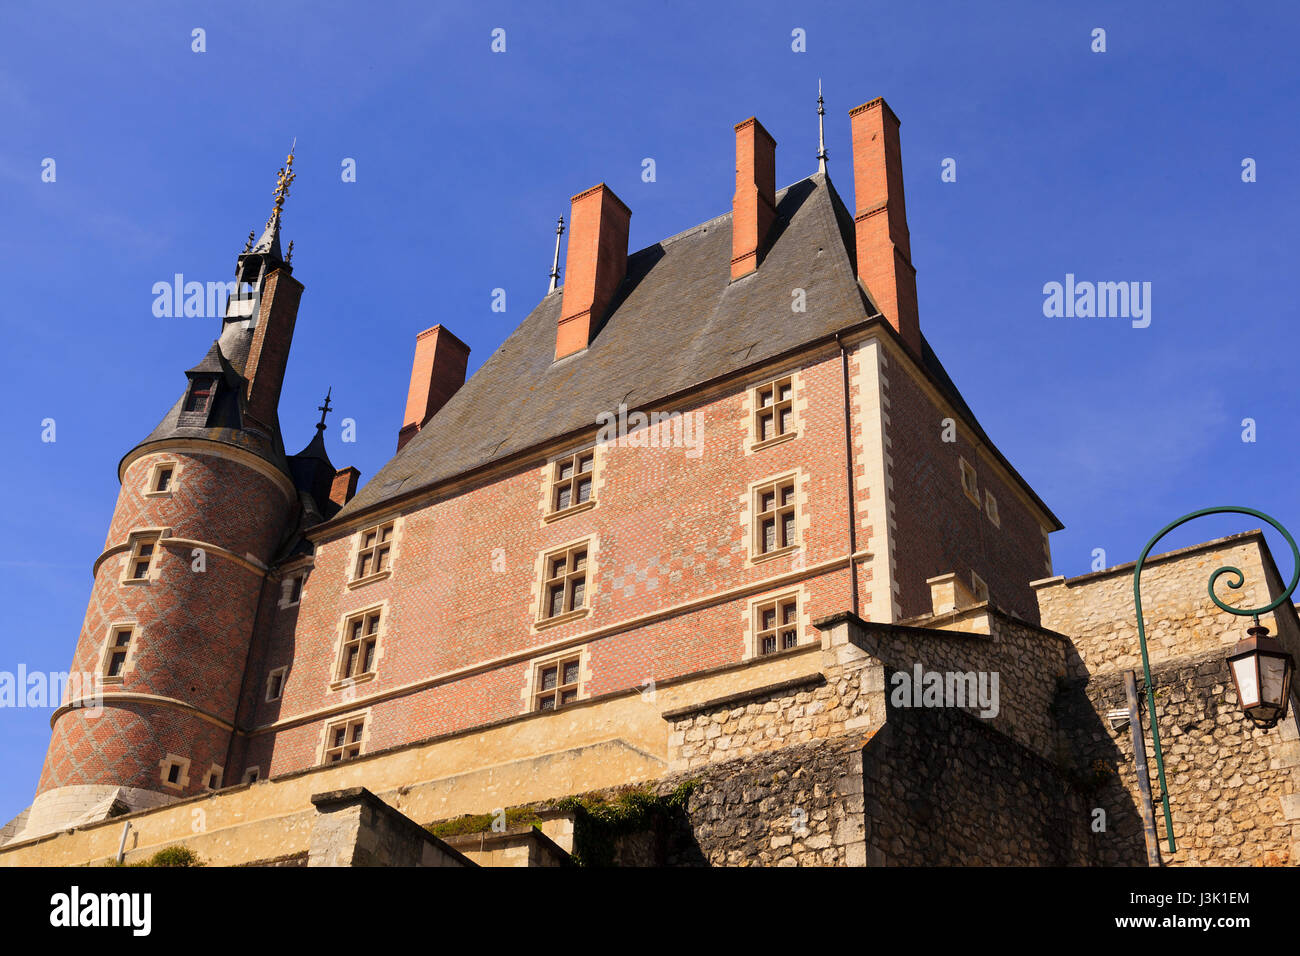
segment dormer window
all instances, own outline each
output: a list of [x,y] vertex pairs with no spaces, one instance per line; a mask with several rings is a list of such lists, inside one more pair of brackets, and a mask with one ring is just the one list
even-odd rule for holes
[[192,378],[189,390],[186,394],[178,420],[180,426],[202,427],[207,425],[214,397],[218,387],[218,380],[216,376],[208,375],[197,375]]
[[215,389],[215,379],[210,377],[195,378],[184,406],[184,412],[199,414],[206,414],[212,394]]

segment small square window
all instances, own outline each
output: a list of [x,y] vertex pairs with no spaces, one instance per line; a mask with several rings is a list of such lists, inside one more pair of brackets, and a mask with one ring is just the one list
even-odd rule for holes
[[178,469],[177,463],[172,461],[162,461],[155,463],[149,474],[148,483],[146,490],[147,496],[170,496],[173,490]]
[[208,790],[214,791],[221,788],[223,774],[223,770],[220,766],[213,765],[207,777],[206,786]]
[[977,603],[981,603],[988,602],[990,598],[987,583],[978,575],[973,571],[971,572],[972,586],[972,595]]
[[555,461],[552,466],[550,501],[550,514],[557,514],[588,503],[592,500],[594,474],[594,448]]
[[365,716],[359,716],[330,725],[326,732],[326,745],[323,762],[327,764],[336,763],[359,756],[362,751],[363,738],[365,726]]
[[580,696],[581,663],[580,656],[573,657],[545,663],[538,666],[534,699],[534,710],[539,711],[555,710],[578,700]]
[[173,754],[168,754],[160,763],[160,776],[162,784],[166,787],[173,790],[182,790],[189,785],[188,771],[190,763],[189,759]]
[[260,778],[260,768],[256,766],[246,769],[242,779],[242,784],[250,784],[258,782]]

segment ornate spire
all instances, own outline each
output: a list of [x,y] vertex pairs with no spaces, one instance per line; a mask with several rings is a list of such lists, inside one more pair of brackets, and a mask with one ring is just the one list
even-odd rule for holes
[[293,171],[294,151],[297,142],[295,138],[285,164],[278,170],[276,187],[274,193],[273,211],[268,219],[264,232],[250,251],[256,254],[270,255],[276,259],[282,259],[279,237],[283,205],[289,194],[289,189],[297,174]]
[[553,265],[550,275],[550,282],[547,294],[556,291],[559,275],[559,260],[561,237],[564,231],[564,217],[561,215],[558,220],[556,231],[556,238]]
[[332,385],[327,391],[327,395],[322,406],[317,407],[322,413],[320,421],[316,427],[319,432],[323,432],[327,427],[325,421],[327,414],[332,410],[330,404],[330,396],[332,393]]
[[827,174],[827,165],[828,155],[825,147],[824,138],[824,104],[822,93],[821,81],[819,77],[818,88],[819,96],[818,94],[819,150],[817,156],[819,163],[819,172],[823,174]]

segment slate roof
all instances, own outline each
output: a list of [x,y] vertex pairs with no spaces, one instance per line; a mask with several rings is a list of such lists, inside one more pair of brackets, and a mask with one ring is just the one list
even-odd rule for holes
[[[555,437],[596,425],[598,413],[644,406],[860,324],[877,312],[857,283],[853,219],[826,174],[818,173],[777,192],[777,236],[756,273],[730,282],[731,216],[730,212],[630,255],[627,276],[617,292],[605,321],[586,351],[554,362],[555,335],[563,288],[547,295],[493,355],[336,516],[338,521],[520,452]],[[922,358],[933,378],[985,440],[977,422],[927,343]],[[792,292],[797,287],[806,291],[807,312],[791,312]],[[1041,502],[1021,478],[1022,486],[1041,506]]]
[[237,322],[226,325],[220,339],[215,342],[202,361],[188,372],[218,374],[225,378],[225,386],[219,389],[206,427],[180,425],[180,417],[188,385],[182,388],[180,397],[151,433],[133,448],[123,460],[136,450],[151,443],[179,439],[203,439],[240,448],[258,456],[286,474],[290,475],[278,423],[272,423],[272,435],[246,428],[240,401],[244,380],[240,371],[247,360],[253,335],[253,330],[239,328]]

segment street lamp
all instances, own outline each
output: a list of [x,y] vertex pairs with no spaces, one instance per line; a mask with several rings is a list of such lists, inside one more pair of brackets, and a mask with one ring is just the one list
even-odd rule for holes
[[1287,713],[1294,662],[1275,639],[1268,637],[1268,628],[1261,626],[1256,616],[1254,627],[1247,629],[1248,638],[1237,643],[1228,659],[1241,707],[1256,726],[1267,729],[1276,725]]
[[1211,600],[1222,610],[1234,615],[1254,617],[1255,627],[1248,629],[1249,638],[1237,644],[1228,660],[1242,709],[1257,726],[1273,727],[1286,713],[1293,662],[1277,642],[1267,636],[1267,629],[1259,625],[1259,615],[1270,612],[1288,600],[1300,581],[1300,549],[1291,535],[1277,520],[1257,510],[1241,507],[1213,507],[1192,512],[1167,525],[1148,542],[1135,565],[1133,591],[1148,707],[1169,851],[1177,852],[1155,707],[1155,687],[1151,677],[1146,641],[1140,587],[1140,579],[1145,561],[1156,543],[1174,529],[1189,521],[1211,514],[1233,513],[1250,515],[1267,522],[1283,536],[1292,549],[1295,570],[1289,584],[1275,600],[1260,608],[1242,609],[1225,604],[1214,591],[1220,576],[1233,575],[1226,583],[1229,588],[1238,589],[1244,585],[1244,576],[1238,567],[1219,567],[1209,578],[1208,590]]

